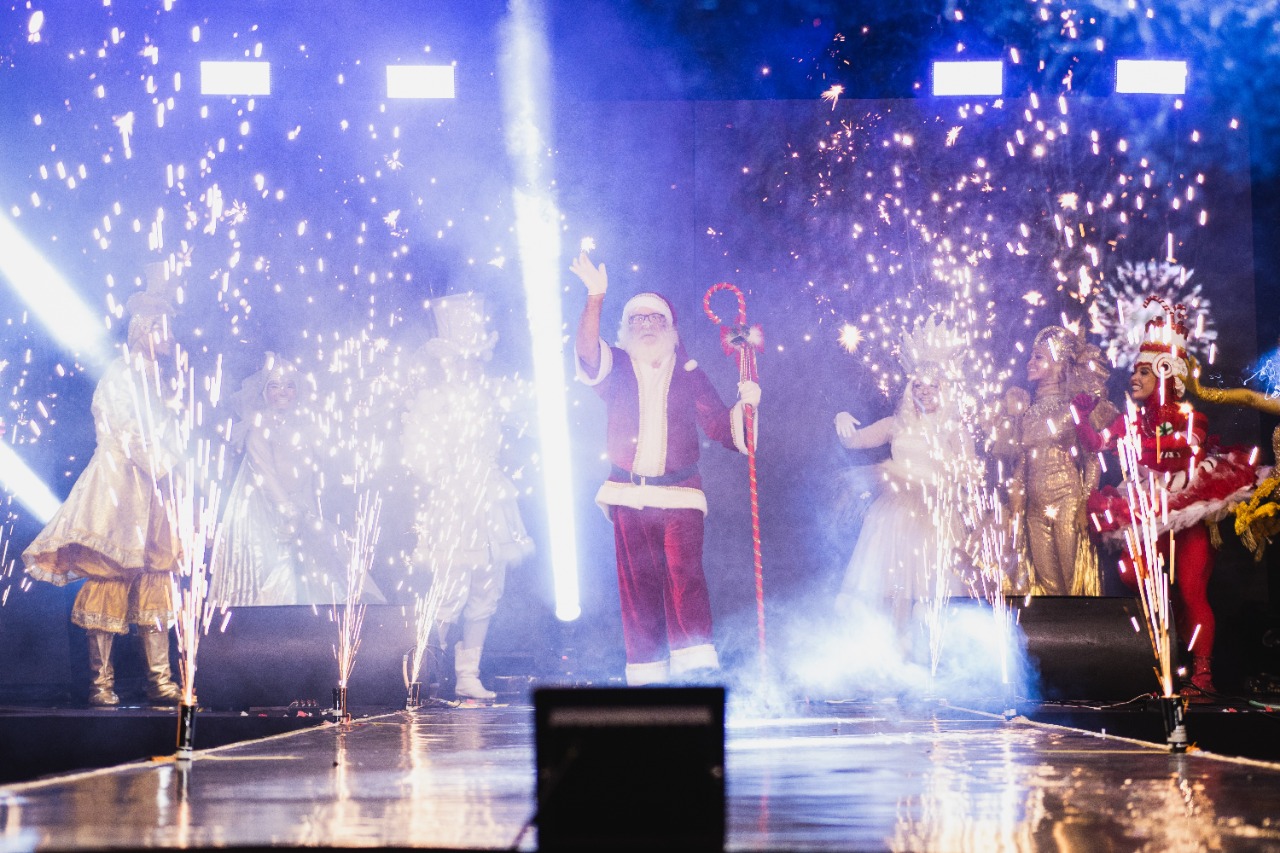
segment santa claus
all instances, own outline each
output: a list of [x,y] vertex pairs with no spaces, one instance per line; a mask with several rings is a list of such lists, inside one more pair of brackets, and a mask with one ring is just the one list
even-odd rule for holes
[[600,321],[607,284],[605,264],[595,265],[583,252],[569,268],[587,285],[587,302],[580,319],[576,341],[579,380],[595,388],[607,406],[607,453],[613,466],[595,498],[614,525],[617,566],[629,685],[696,680],[718,669],[719,663],[713,640],[711,608],[702,563],[704,520],[707,506],[698,465],[700,442],[698,430],[729,448],[746,454],[742,407],[759,405],[760,387],[754,382],[740,382],[738,401],[731,410],[722,401],[704,372],[682,352],[671,302],[656,293],[640,293],[624,306],[617,346],[609,346],[600,338]]

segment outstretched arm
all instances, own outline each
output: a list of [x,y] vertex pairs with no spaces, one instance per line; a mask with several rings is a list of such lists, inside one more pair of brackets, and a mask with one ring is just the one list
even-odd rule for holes
[[1251,389],[1241,388],[1220,389],[1203,387],[1199,382],[1201,367],[1196,359],[1190,358],[1191,369],[1186,380],[1187,393],[1209,403],[1243,406],[1247,406],[1272,415],[1280,415],[1280,399],[1275,399]]
[[607,287],[607,273],[604,263],[594,266],[584,251],[570,266],[570,270],[581,279],[586,286],[588,294],[586,303],[580,317],[575,345],[576,355],[583,367],[594,377],[598,372],[600,367],[600,322],[604,297]]
[[885,417],[865,429],[857,429],[858,421],[846,412],[840,412],[835,419],[836,431],[842,445],[848,449],[866,449],[881,446],[892,440],[893,434],[894,416]]

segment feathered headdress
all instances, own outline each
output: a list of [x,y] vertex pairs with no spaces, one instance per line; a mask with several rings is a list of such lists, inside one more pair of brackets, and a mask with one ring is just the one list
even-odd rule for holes
[[903,334],[898,353],[899,362],[907,375],[913,376],[931,364],[941,368],[944,374],[951,375],[957,370],[956,360],[966,345],[966,341],[943,322],[931,315],[926,321],[917,320],[912,330]]

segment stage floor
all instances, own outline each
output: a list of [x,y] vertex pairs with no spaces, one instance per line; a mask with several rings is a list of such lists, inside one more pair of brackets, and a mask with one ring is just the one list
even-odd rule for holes
[[[1067,850],[1280,849],[1280,764],[1219,757],[1199,750],[1176,756],[1161,746],[934,704],[907,706],[890,702],[796,705],[792,715],[760,719],[731,718],[727,730],[727,850]],[[374,716],[199,752],[188,766],[161,759],[0,788],[0,850],[287,845],[535,849],[536,830],[526,826],[535,811],[533,714],[528,706],[435,709]]]

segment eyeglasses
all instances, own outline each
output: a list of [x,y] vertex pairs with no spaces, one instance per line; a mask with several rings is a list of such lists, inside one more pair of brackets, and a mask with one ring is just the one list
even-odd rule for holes
[[667,326],[667,319],[665,314],[661,313],[649,313],[647,314],[631,314],[628,318],[628,325],[632,327],[637,327],[645,325],[650,325],[661,328]]

